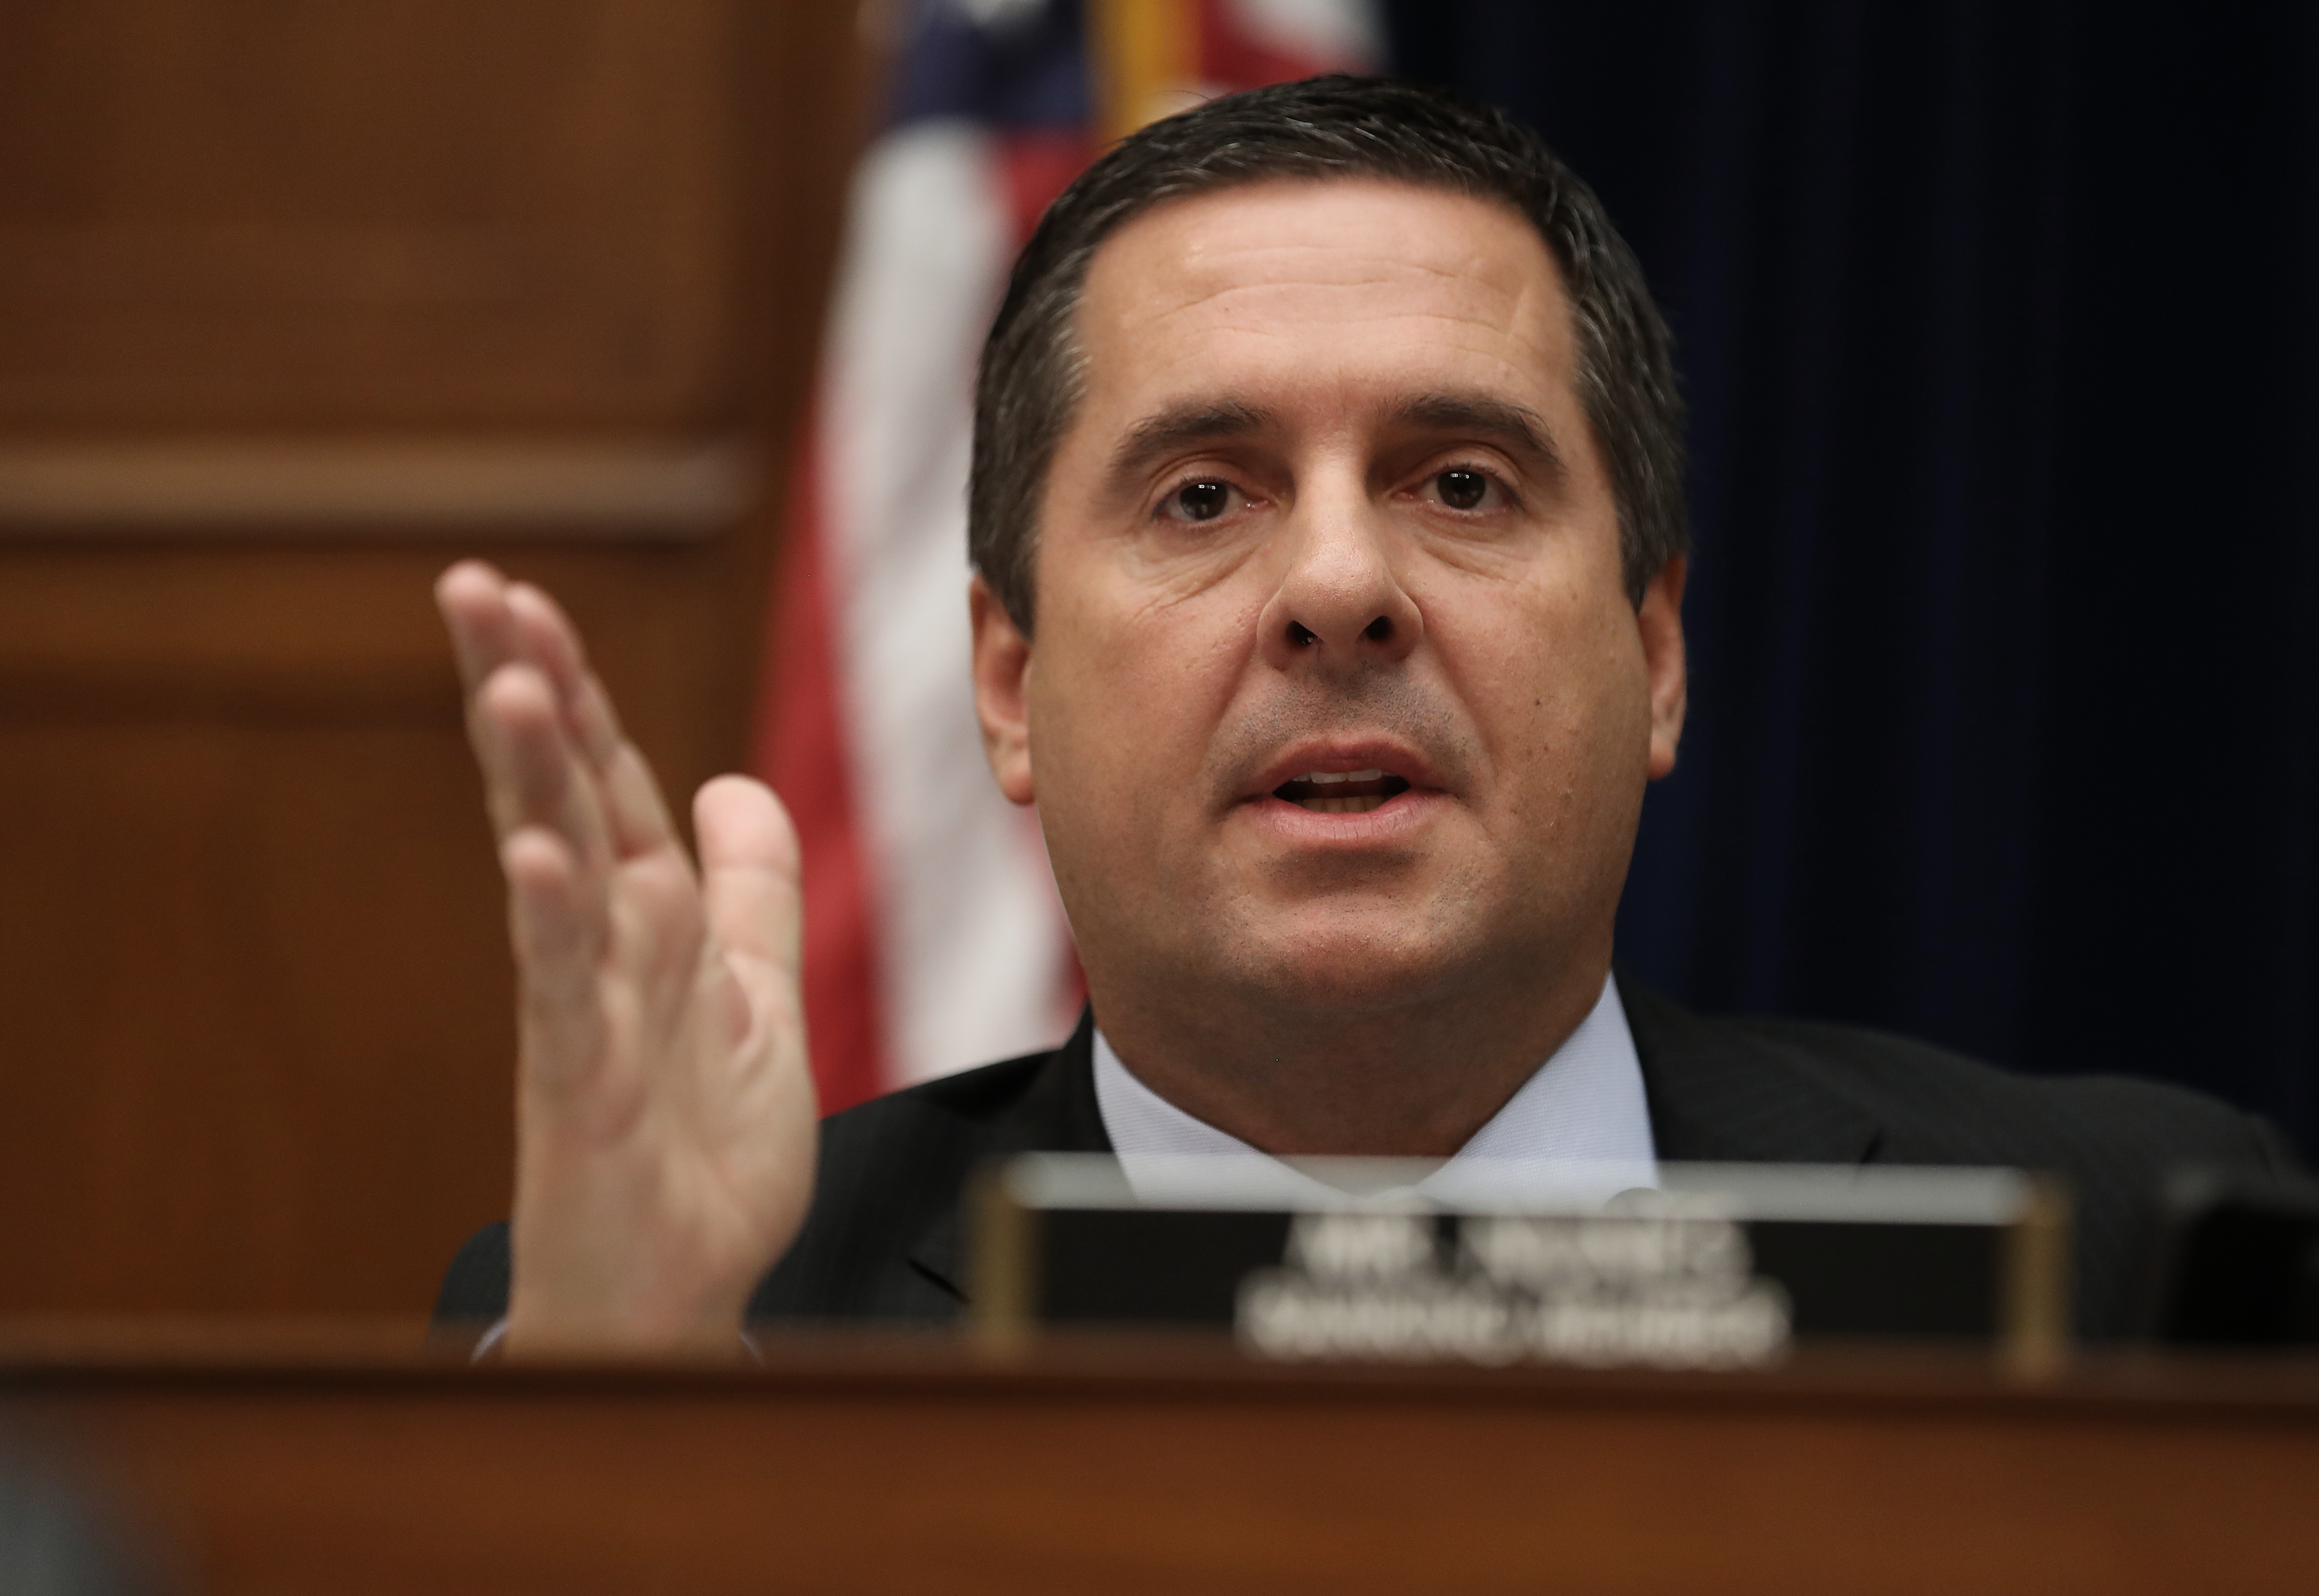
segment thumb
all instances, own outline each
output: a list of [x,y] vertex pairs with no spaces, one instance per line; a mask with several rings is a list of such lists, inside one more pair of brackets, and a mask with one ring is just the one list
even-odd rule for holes
[[767,786],[750,778],[729,774],[711,780],[699,789],[693,806],[702,875],[704,907],[709,931],[726,951],[770,964],[793,984],[799,973],[801,930],[799,842],[789,815]]

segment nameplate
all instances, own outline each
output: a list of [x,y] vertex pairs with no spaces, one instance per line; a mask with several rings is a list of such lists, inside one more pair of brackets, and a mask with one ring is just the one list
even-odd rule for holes
[[2009,1169],[1661,1165],[1656,1187],[1603,1193],[1617,1179],[1549,1183],[1466,1178],[1452,1190],[1427,1189],[1439,1165],[1365,1160],[1137,1160],[1132,1169],[1106,1156],[1045,1154],[1017,1158],[987,1173],[979,1192],[973,1255],[974,1323],[999,1343],[1040,1327],[1228,1330],[1254,1357],[1292,1360],[1340,1358],[1732,1369],[1773,1363],[1798,1339],[1908,1339],[1985,1344],[2026,1369],[2057,1361],[2068,1342],[2068,1202],[2053,1182]]

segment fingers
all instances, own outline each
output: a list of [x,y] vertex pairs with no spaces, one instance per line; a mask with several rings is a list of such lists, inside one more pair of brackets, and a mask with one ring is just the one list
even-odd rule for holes
[[555,686],[568,733],[602,784],[601,803],[618,853],[625,858],[675,843],[672,823],[658,785],[638,751],[624,737],[611,699],[587,665],[578,630],[547,593],[528,584],[516,583],[508,587],[507,606],[522,657],[537,665]]
[[609,699],[586,667],[583,646],[576,628],[546,591],[519,582],[506,585],[505,608],[520,655],[543,671],[555,686],[573,735],[586,755],[600,765],[608,762],[621,742],[621,731]]
[[579,865],[562,838],[537,827],[523,827],[510,834],[501,846],[501,862],[510,888],[510,920],[520,975],[519,1011],[526,1086],[555,1092],[584,1080],[603,1054],[603,1013],[595,987],[600,956],[609,933],[602,894],[583,889]]
[[477,693],[471,720],[472,739],[485,778],[487,801],[497,830],[504,842],[526,826],[544,828],[556,835],[571,852],[583,879],[600,877],[614,861],[596,778],[571,748],[553,690],[542,673],[526,663],[508,663],[492,672]]
[[454,564],[438,577],[435,589],[436,604],[449,631],[465,692],[472,697],[493,668],[515,657],[514,629],[504,601],[509,582],[497,570],[483,561],[468,560]]
[[694,820],[701,862],[705,906],[710,930],[726,951],[768,963],[793,986],[799,971],[801,931],[799,849],[795,830],[781,803],[765,785],[743,776],[722,776],[704,785],[695,799]]
[[[589,668],[578,630],[546,592],[526,583],[511,582],[480,560],[452,566],[438,579],[436,592],[471,700],[480,701],[484,686],[501,667],[519,662],[535,668],[549,684],[563,730],[599,789],[592,801],[606,824],[608,843],[617,857],[631,857],[677,843],[667,806],[641,753],[624,736],[609,696]],[[478,755],[490,762],[478,729]]]

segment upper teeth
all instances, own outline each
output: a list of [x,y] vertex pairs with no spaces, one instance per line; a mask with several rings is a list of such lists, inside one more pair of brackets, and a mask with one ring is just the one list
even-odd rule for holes
[[1379,768],[1359,771],[1339,773],[1315,771],[1307,773],[1296,779],[1300,781],[1315,784],[1330,784],[1349,782],[1362,782],[1381,780],[1386,773]]

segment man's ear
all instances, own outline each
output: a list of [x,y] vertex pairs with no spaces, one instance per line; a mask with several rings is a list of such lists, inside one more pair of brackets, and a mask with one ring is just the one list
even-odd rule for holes
[[1015,804],[1028,805],[1034,800],[1028,717],[1028,680],[1032,661],[1032,643],[1009,616],[1003,604],[978,572],[970,580],[969,596],[972,636],[972,668],[977,712],[987,761],[1004,795]]
[[1687,704],[1687,664],[1680,609],[1687,574],[1687,559],[1678,556],[1669,560],[1647,585],[1637,618],[1646,659],[1651,708],[1648,773],[1651,780],[1661,779],[1674,770]]

